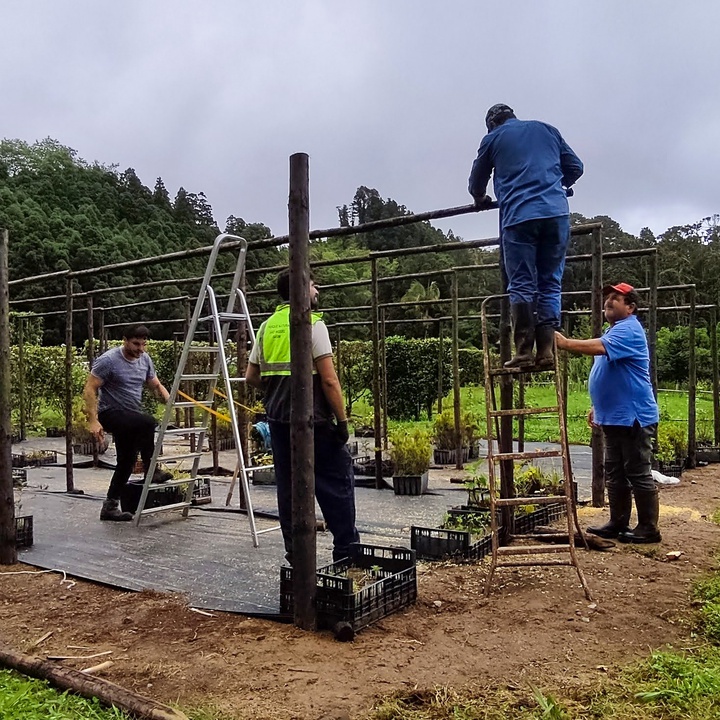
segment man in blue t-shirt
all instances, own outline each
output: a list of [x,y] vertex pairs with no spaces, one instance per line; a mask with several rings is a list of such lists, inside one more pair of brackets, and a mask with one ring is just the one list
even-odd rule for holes
[[[492,106],[486,116],[487,135],[482,140],[470,174],[468,190],[480,208],[491,202],[485,191],[491,175],[500,211],[501,256],[506,275],[514,328],[515,356],[506,363],[506,367],[552,366],[554,330],[560,326],[561,285],[570,233],[568,190],[583,174],[583,164],[554,127],[543,122],[518,120],[506,104]],[[537,344],[537,354],[532,353]]]
[[[145,351],[149,332],[146,326],[137,324],[124,327],[122,345],[107,351],[97,358],[87,379],[83,392],[89,430],[101,441],[105,431],[113,433],[116,449],[116,466],[100,516],[100,520],[117,521],[131,521],[134,515],[121,511],[119,505],[122,492],[132,472],[138,453],[147,472],[154,449],[155,419],[141,410],[142,389],[146,385],[164,402],[168,402],[169,394],[157,377],[152,359]],[[153,479],[154,483],[166,481],[171,475],[157,467]]]
[[[588,418],[589,424],[601,426],[605,441],[605,470],[611,519],[604,526],[587,528],[589,532],[605,538],[617,538],[623,543],[657,543],[662,539],[658,528],[659,504],[657,489],[651,473],[652,443],[660,416],[649,373],[649,353],[645,333],[636,315],[639,300],[637,292],[627,282],[604,287],[604,314],[610,326],[601,338],[582,340],[567,338],[557,331],[555,335],[558,348],[595,357],[588,384],[592,405]],[[639,522],[633,531],[629,529],[633,493]]]

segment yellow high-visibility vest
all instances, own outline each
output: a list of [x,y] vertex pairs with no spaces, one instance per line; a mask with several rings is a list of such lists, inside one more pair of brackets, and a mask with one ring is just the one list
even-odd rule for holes
[[[290,376],[291,351],[290,344],[290,307],[288,303],[278,305],[274,314],[262,324],[258,332],[257,341],[259,345],[259,362],[261,376]],[[322,313],[312,312],[311,317],[312,326],[322,318]]]

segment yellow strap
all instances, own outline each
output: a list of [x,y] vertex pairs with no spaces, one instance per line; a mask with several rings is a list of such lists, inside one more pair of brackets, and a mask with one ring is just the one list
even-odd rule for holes
[[178,395],[198,406],[202,410],[216,416],[220,419],[227,422],[232,422],[230,417],[220,413],[215,410],[204,405],[197,400],[186,394],[182,391],[178,389]]
[[[249,407],[244,405],[237,401],[233,400],[234,404],[237,406],[253,413],[256,413],[256,411]],[[216,388],[214,387],[213,392],[222,398],[226,400],[228,399],[226,395]]]

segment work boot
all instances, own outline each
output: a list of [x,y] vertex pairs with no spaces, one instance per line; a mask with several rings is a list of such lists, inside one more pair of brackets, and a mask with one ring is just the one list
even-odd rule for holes
[[100,516],[101,521],[129,521],[133,520],[133,514],[128,512],[121,511],[118,500],[109,498],[104,501],[101,511]]
[[535,331],[534,308],[533,303],[518,303],[511,306],[513,328],[514,334],[515,356],[503,365],[507,368],[515,368],[531,366],[535,364],[533,352],[535,340]]
[[621,533],[629,532],[629,524],[632,507],[632,495],[631,488],[626,486],[617,487],[610,485],[607,488],[610,513],[610,518],[609,522],[602,526],[596,527],[588,527],[586,532],[607,539],[616,539]]
[[549,368],[554,368],[554,341],[555,327],[548,325],[540,325],[535,327],[536,351],[536,355],[535,362],[538,367]]
[[658,529],[659,509],[659,500],[657,488],[650,490],[634,490],[635,502],[638,518],[638,525],[632,530],[621,533],[618,537],[619,541],[625,543],[644,544],[657,543],[661,542],[661,535]]

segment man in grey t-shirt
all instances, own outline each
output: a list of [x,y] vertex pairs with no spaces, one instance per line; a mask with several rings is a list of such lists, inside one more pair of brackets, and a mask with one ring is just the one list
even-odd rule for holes
[[[117,455],[116,468],[100,516],[100,520],[123,521],[132,520],[133,514],[120,511],[119,502],[123,490],[131,474],[139,451],[146,473],[150,463],[154,448],[154,433],[156,422],[152,416],[142,412],[141,403],[143,386],[147,384],[164,403],[169,399],[169,393],[157,378],[152,360],[145,352],[149,330],[143,325],[129,325],[124,328],[122,346],[111,349],[97,358],[85,384],[84,397],[89,429],[101,441],[105,431],[113,432]],[[156,481],[167,479],[166,474],[156,468]]]

